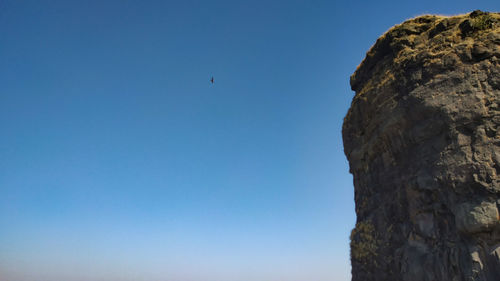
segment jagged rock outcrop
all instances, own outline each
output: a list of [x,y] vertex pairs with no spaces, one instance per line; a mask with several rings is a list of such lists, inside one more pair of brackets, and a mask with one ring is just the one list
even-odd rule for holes
[[376,42],[351,78],[351,87],[356,93],[343,125],[344,148],[354,180],[357,223],[351,234],[352,281],[380,280],[389,281],[467,281],[471,280],[500,281],[500,222],[499,218],[500,196],[500,108],[500,14],[475,11],[471,14],[451,17],[423,16],[409,20],[392,28]]

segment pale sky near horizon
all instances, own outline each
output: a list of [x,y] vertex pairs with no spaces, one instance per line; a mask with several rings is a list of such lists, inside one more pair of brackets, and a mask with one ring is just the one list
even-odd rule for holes
[[27,1],[0,0],[0,227],[0,281],[350,281],[349,234],[355,223],[352,180],[342,148],[341,125],[353,95],[349,85],[349,77],[376,39],[390,27],[412,17],[428,13],[449,15],[466,13],[476,9],[499,11],[497,1],[401,1]]

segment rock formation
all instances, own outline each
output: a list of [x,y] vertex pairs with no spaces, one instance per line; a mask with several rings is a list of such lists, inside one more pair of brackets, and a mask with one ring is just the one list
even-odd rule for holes
[[500,196],[500,108],[500,14],[475,11],[467,15],[450,17],[424,16],[414,18],[392,28],[376,42],[351,78],[351,87],[356,92],[343,126],[344,148],[354,180],[357,221],[351,235],[352,281],[382,280],[425,281],[467,281],[471,280],[500,281],[500,222],[499,218]]

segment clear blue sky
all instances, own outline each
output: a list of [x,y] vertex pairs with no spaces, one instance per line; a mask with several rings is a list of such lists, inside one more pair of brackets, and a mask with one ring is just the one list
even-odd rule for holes
[[[391,26],[411,17],[425,13],[456,14],[478,9],[498,11],[498,1],[271,1],[26,1],[0,0],[0,280],[6,281],[346,281],[350,279],[348,236],[355,222],[352,181],[342,147],[341,125],[353,95],[349,86],[349,77],[376,39]],[[215,77],[215,84],[208,83],[211,76]]]

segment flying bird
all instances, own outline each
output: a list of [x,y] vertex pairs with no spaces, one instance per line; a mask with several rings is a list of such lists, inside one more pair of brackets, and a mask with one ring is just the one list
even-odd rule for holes
[[214,83],[214,77],[211,77],[210,81],[213,85]]

